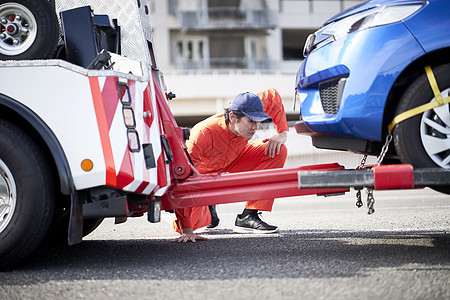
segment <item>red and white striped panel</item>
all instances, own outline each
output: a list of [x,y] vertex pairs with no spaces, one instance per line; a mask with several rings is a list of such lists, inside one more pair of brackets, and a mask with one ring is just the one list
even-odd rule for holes
[[122,106],[117,89],[118,77],[90,77],[90,82],[100,138],[102,146],[106,172],[105,185],[118,188],[126,191],[144,194],[151,194],[167,186],[170,181],[169,173],[161,146],[161,128],[157,111],[155,87],[153,81],[143,82],[128,80],[128,90],[121,91],[120,96],[126,99],[130,96],[136,122],[136,129],[139,135],[141,145],[151,143],[156,161],[156,168],[146,169],[142,146],[140,152],[131,152],[128,146],[127,131],[123,117]]

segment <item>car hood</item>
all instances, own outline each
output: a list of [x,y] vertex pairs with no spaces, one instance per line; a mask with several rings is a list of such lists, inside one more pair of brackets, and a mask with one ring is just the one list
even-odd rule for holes
[[343,11],[327,20],[323,25],[325,26],[326,25],[333,22],[351,15],[370,9],[377,6],[381,6],[387,4],[409,3],[413,2],[417,2],[417,0],[371,0],[369,1],[368,1],[352,7],[348,9]]

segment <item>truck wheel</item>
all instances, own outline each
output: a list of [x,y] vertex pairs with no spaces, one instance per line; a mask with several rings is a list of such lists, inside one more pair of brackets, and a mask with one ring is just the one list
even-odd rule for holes
[[0,120],[0,241],[0,268],[11,266],[26,258],[38,247],[45,235],[51,222],[54,206],[54,193],[52,175],[44,155],[34,141],[20,129],[7,121]]
[[[398,124],[394,131],[394,142],[396,150],[402,162],[411,164],[416,168],[429,168],[433,167],[450,168],[450,105],[446,104],[408,119]],[[434,95],[432,91],[426,74],[423,74],[412,83],[403,95],[396,110],[396,116],[400,113],[421,105],[435,100]],[[439,88],[443,97],[444,98],[450,95],[450,64],[444,64],[432,68]],[[446,193],[450,193],[450,187],[440,187],[435,189]]]
[[[52,246],[68,246],[68,234],[69,218],[69,214],[59,215],[55,211],[54,219],[52,223],[48,233],[44,240],[45,244]],[[91,233],[103,222],[104,218],[100,218],[96,219],[83,219],[83,227],[82,236],[84,237]]]
[[50,58],[54,54],[59,37],[59,27],[57,17],[54,9],[48,0],[0,0],[0,60],[14,60],[41,59]]
[[101,223],[103,222],[104,218],[98,218],[94,219],[84,219],[83,222],[83,237],[88,235],[91,233],[100,226]]

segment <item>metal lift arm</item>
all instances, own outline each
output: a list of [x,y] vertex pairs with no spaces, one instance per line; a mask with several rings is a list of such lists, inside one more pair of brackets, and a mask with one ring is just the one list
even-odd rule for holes
[[345,193],[350,190],[347,188],[324,188],[298,189],[298,172],[308,170],[334,171],[343,170],[343,167],[336,163],[331,164],[326,164],[306,166],[295,168],[273,169],[234,173],[206,174],[194,175],[185,180],[174,182],[164,196],[160,197],[163,210],[219,204],[287,197],[296,196],[317,194],[321,195]]
[[433,168],[415,169],[409,164],[400,164],[398,165],[387,165],[375,166],[370,169],[360,170],[345,170],[333,172],[319,172],[315,171],[299,172],[298,177],[298,185],[300,189],[313,188],[330,188],[347,187],[362,188],[366,187],[378,190],[407,189],[420,188],[434,186],[450,186],[450,169]]

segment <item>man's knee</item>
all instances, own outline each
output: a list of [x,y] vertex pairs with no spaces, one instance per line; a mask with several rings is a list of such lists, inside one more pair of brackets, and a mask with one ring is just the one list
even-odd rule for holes
[[287,148],[283,143],[280,148],[280,153],[273,158],[273,163],[272,167],[279,168],[285,167],[284,166],[284,165],[287,159],[287,155],[288,153]]
[[288,152],[287,148],[285,144],[282,144],[280,148],[280,152],[278,156],[280,157],[280,161],[281,159],[284,163],[286,161]]

